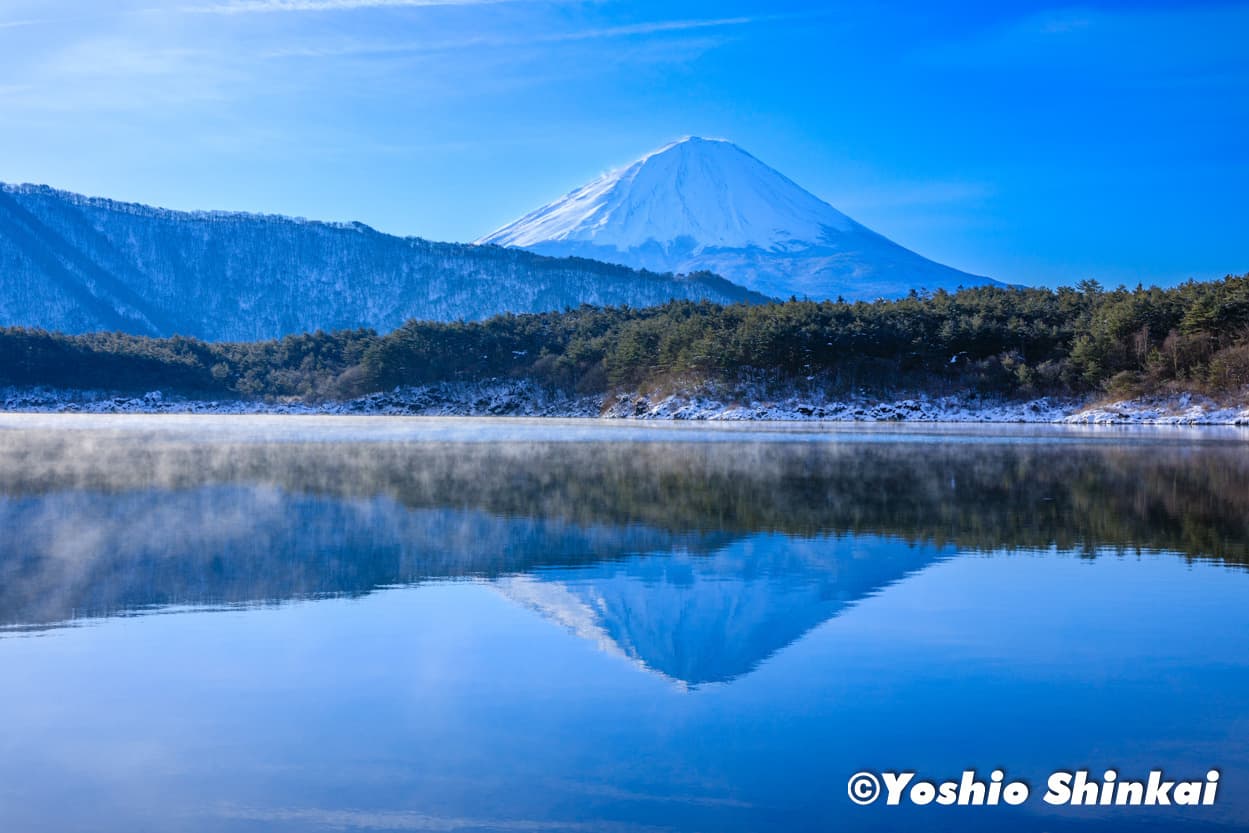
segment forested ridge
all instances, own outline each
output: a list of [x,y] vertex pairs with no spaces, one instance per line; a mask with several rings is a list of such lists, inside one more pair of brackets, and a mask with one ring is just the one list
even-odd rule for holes
[[502,311],[543,312],[580,304],[645,306],[673,299],[705,299],[723,303],[770,300],[706,271],[680,275],[650,273],[581,258],[549,258],[519,249],[440,242],[389,235],[359,223],[328,223],[280,217],[223,212],[182,212],[87,197],[39,186],[0,185],[0,323],[79,334],[111,330],[159,338],[180,334],[219,342],[269,339],[316,330],[367,326],[385,333],[409,320],[481,320]]
[[1061,290],[979,287],[868,303],[791,301],[758,305],[678,301],[643,309],[585,306],[560,312],[499,316],[480,322],[410,322],[384,336],[369,330],[319,332],[260,342],[212,343],[184,337],[152,338],[113,333],[66,335],[25,328],[0,329],[0,384],[135,392],[158,391],[190,397],[321,400],[346,398],[405,385],[518,377],[575,394],[679,389],[706,382],[819,385],[827,390],[879,394],[970,391],[1008,397],[1103,394],[1129,396],[1183,389],[1217,395],[1241,393],[1249,384],[1249,275],[1167,288],[1105,289],[1092,280]]

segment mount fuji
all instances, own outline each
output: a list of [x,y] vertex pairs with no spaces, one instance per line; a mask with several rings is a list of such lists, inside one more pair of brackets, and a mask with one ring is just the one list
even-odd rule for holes
[[624,169],[609,173],[475,242],[530,250],[539,254],[588,258],[657,272],[688,273],[708,271],[771,297],[871,299],[903,296],[913,289],[933,290],[1000,283],[931,261],[863,226],[730,142],[690,136],[650,153]]

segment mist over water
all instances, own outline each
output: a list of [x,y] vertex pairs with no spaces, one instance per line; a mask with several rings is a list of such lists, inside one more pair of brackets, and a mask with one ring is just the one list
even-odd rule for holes
[[[3,416],[0,425],[0,688],[0,784],[0,826],[16,829],[377,830],[810,830],[926,827],[1152,829],[1249,826],[1249,754],[1237,695],[1249,684],[1249,574],[1249,443],[1236,431],[1102,431],[1058,428],[662,427],[498,420]],[[941,777],[1004,766],[1040,791],[1049,770],[1081,766],[1223,772],[1223,794],[1216,807],[1128,812],[1121,808],[860,808],[847,801],[845,779],[859,769],[916,769]]]

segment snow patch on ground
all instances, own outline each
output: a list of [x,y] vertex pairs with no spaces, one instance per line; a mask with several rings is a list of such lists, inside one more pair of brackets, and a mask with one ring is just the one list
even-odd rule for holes
[[1142,424],[1165,425],[1234,425],[1249,426],[1249,406],[1243,402],[1229,405],[1220,403],[1203,396],[1186,393],[1167,397],[1145,397],[1086,407],[1065,417],[1062,421],[1069,424],[1106,424],[1125,425]]
[[1069,404],[1047,399],[1018,402],[994,401],[952,396],[934,398],[922,397],[888,401],[866,397],[826,400],[819,397],[795,396],[768,400],[724,401],[718,397],[678,394],[655,399],[642,395],[622,394],[612,401],[604,411],[604,416],[620,418],[737,421],[797,420],[854,422],[908,421],[927,422],[1058,422],[1073,409]]
[[316,403],[227,400],[196,400],[167,396],[156,390],[141,396],[119,395],[102,391],[72,391],[44,388],[0,388],[0,411],[13,412],[272,414],[562,417],[596,417],[639,420],[1017,423],[1052,423],[1114,425],[1249,425],[1249,404],[1230,405],[1192,394],[1137,399],[1091,405],[1080,401],[1046,398],[1025,401],[988,399],[974,395],[924,396],[887,401],[863,395],[832,399],[808,392],[777,397],[730,395],[713,389],[669,395],[619,394],[607,400],[600,396],[569,396],[526,380],[491,380],[471,383],[444,383],[400,388],[344,401]]
[[443,383],[401,388],[348,400],[317,403],[232,400],[198,400],[166,396],[157,390],[141,396],[119,395],[101,391],[72,391],[44,388],[0,388],[0,410],[14,412],[151,413],[205,414],[390,415],[454,416],[596,417],[601,413],[602,397],[567,397],[526,381],[501,380],[476,383]]

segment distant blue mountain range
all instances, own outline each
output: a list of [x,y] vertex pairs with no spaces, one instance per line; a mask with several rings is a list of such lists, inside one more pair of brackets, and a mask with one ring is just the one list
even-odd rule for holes
[[550,311],[586,304],[648,306],[674,299],[705,299],[716,302],[765,301],[765,297],[712,275],[677,277],[575,258],[554,259],[515,249],[436,242],[387,235],[361,224],[334,224],[271,216],[214,212],[178,212],[72,194],[42,186],[0,185],[0,326],[24,326],[65,332],[114,331],[156,336],[183,335],[218,341],[258,340],[309,331],[365,327],[387,332],[408,320],[478,320],[498,314]]

